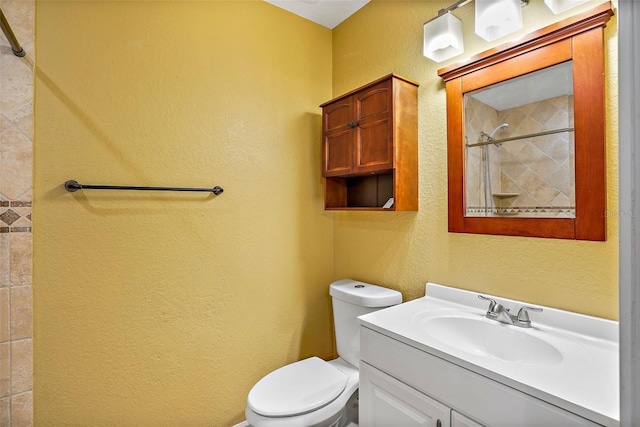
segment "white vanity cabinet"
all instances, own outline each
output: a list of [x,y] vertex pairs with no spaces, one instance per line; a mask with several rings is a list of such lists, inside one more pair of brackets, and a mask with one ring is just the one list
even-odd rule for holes
[[366,404],[360,406],[360,424],[364,426],[372,426],[383,427],[394,426],[411,427],[415,426],[426,427],[485,427],[480,424],[446,406],[404,383],[363,362],[360,367],[360,401]]
[[360,402],[360,425],[364,427],[411,426],[436,427],[508,427],[547,426],[559,427],[598,426],[598,424],[508,386],[421,350],[366,327],[361,327]]
[[360,367],[360,387],[359,391],[360,407],[359,419],[362,426],[383,427],[391,426],[416,427],[450,427],[450,408],[424,394],[369,365],[361,362]]

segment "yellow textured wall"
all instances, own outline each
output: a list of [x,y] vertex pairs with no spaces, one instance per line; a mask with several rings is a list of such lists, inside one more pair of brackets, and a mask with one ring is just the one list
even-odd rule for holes
[[465,31],[465,54],[438,65],[422,56],[422,24],[437,15],[439,9],[450,5],[452,1],[402,1],[374,0],[333,31],[333,90],[335,96],[392,71],[419,82],[419,211],[410,213],[336,213],[334,232],[335,277],[347,276],[390,286],[402,291],[406,299],[424,295],[424,283],[428,281],[609,318],[618,317],[618,222],[615,214],[618,205],[617,132],[617,33],[615,16],[606,29],[607,110],[608,234],[607,242],[583,242],[546,239],[447,233],[446,107],[444,86],[437,74],[438,69],[592,7],[602,1],[594,1],[557,16],[552,14],[541,0],[532,0],[523,10],[524,29],[515,34],[488,44],[473,33],[474,3],[467,4],[453,13],[463,20]]
[[[264,374],[284,364],[314,354],[327,358],[334,354],[327,283],[336,278],[351,277],[400,289],[408,300],[423,295],[426,280],[616,319],[617,315],[617,218],[609,216],[608,242],[598,243],[447,233],[445,92],[436,70],[442,66],[422,57],[422,24],[451,2],[374,0],[332,32],[261,1],[83,2],[38,1],[36,27],[37,44],[34,163],[34,407],[36,425],[227,426],[242,421],[247,390]],[[320,176],[320,111],[316,105],[392,71],[419,82],[420,211],[406,213],[324,213]],[[616,18],[607,28],[608,210],[617,211],[617,93]],[[70,195],[61,186],[68,178],[87,183],[199,186],[222,185],[226,192],[217,198],[195,193],[137,193],[82,191]],[[524,8],[525,34],[590,5],[554,17],[539,0]],[[466,53],[453,63],[502,42],[487,43],[472,35],[473,4],[454,12],[466,23]]]
[[[36,8],[37,63],[35,80],[34,285],[35,426],[227,426],[242,421],[247,392],[258,379],[275,368],[313,354],[331,358],[333,351],[328,284],[332,279],[332,215],[323,211],[320,165],[320,103],[331,97],[331,31],[261,1],[158,2],[38,1]],[[201,193],[160,193],[85,191],[69,194],[61,186],[69,178],[88,184],[155,185],[209,187],[220,184],[226,191],[217,198]]]

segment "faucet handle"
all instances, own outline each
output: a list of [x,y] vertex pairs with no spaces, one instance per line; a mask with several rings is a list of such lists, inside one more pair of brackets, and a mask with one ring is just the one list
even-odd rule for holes
[[478,297],[478,298],[483,300],[490,301],[490,304],[488,308],[487,313],[491,313],[495,311],[495,308],[497,304],[497,302],[496,300],[479,294]]
[[542,312],[543,310],[544,309],[538,307],[522,306],[519,311],[516,318],[517,321],[525,324],[529,324],[530,326],[530,319],[528,313],[529,311]]

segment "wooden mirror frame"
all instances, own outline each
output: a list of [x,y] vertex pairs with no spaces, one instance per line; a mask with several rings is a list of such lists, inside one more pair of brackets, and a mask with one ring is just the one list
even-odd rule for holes
[[[606,241],[605,103],[604,84],[604,29],[613,12],[610,1],[592,9],[541,29],[515,42],[507,43],[475,56],[464,62],[441,69],[437,72],[445,82],[447,111],[448,170],[448,216],[449,232],[554,238],[599,241]],[[463,99],[465,93],[561,63],[573,60],[575,168],[575,218],[495,217],[466,217],[465,184],[464,116]]]

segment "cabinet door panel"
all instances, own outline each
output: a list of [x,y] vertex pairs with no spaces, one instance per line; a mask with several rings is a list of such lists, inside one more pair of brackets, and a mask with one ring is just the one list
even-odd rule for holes
[[356,172],[376,171],[393,168],[393,147],[391,131],[391,125],[388,119],[381,120],[366,124],[362,124],[356,128]]
[[348,124],[353,123],[351,104],[348,97],[347,99],[338,101],[323,108],[324,119],[323,122],[325,132],[343,129],[346,129]]
[[359,94],[355,95],[355,116],[357,121],[360,122],[365,121],[379,115],[390,115],[391,111],[391,89],[390,85],[391,81],[387,81],[374,86],[367,90]]
[[323,143],[323,176],[336,176],[350,173],[353,169],[353,130],[348,130],[343,132],[329,134],[325,135]]
[[454,410],[451,410],[451,427],[484,427],[484,426],[465,416],[461,414]]
[[360,370],[360,411],[359,415],[360,425],[369,427],[387,427],[391,426],[414,427],[450,427],[450,409],[436,401],[361,361]]

